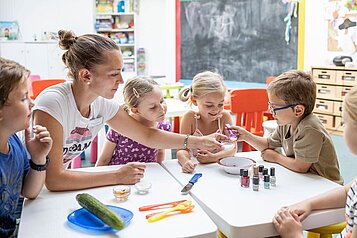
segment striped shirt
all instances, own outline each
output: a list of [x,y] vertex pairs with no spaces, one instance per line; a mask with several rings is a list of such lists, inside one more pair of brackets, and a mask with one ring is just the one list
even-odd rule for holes
[[352,236],[352,230],[354,225],[357,225],[357,178],[352,184],[347,194],[347,198],[346,202],[345,211],[347,225],[345,231],[344,230],[345,236],[343,237],[347,238]]

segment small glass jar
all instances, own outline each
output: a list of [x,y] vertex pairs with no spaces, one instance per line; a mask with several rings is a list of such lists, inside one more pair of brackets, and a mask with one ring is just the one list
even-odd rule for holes
[[141,194],[147,194],[152,186],[152,184],[150,182],[143,180],[135,184],[135,187],[138,193]]
[[115,186],[113,189],[113,194],[116,199],[120,201],[126,201],[128,198],[131,192],[131,190],[129,186],[121,185],[119,186]]

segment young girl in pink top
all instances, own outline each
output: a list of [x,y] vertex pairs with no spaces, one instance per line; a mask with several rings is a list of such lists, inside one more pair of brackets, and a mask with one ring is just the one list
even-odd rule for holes
[[[167,109],[167,107],[162,94],[162,91],[157,82],[148,77],[139,76],[131,79],[126,82],[123,90],[124,100],[124,107],[128,114],[143,125],[168,131],[171,131],[171,124],[163,122]],[[162,149],[151,148],[137,142],[119,133],[112,129],[110,129],[107,134],[107,138],[102,152],[95,166],[125,164],[131,162],[157,162],[161,164],[165,156],[165,151]]]
[[[196,108],[185,113],[182,119],[180,130],[180,134],[187,134],[199,136],[207,135],[215,132],[222,133],[227,131],[224,130],[225,124],[232,124],[232,119],[230,113],[223,110],[225,95],[227,90],[224,84],[223,77],[217,73],[206,71],[196,75],[193,79],[192,86],[182,89],[179,96],[182,101],[187,101],[192,107],[192,104]],[[182,167],[183,172],[192,173],[196,165],[195,161],[196,158],[199,163],[211,163],[215,162],[221,158],[234,155],[236,152],[236,144],[235,142],[221,149],[203,150],[204,149],[192,150],[178,150],[177,157]]]

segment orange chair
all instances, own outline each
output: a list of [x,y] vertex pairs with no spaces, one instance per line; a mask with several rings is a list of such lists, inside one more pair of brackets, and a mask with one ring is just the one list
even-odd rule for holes
[[[231,91],[231,112],[236,114],[236,125],[244,128],[254,134],[259,136],[263,136],[264,130],[262,125],[263,121],[263,116],[264,112],[268,110],[268,98],[266,89],[237,89]],[[242,151],[251,151],[251,146],[243,141],[243,146]]]
[[63,79],[42,79],[40,80],[32,81],[32,92],[31,99],[35,99],[42,91],[48,87],[49,87],[53,85],[65,82],[65,80]]
[[[274,118],[271,112],[269,111],[271,110],[266,110],[268,111],[264,112],[264,116],[266,117],[266,120],[274,120]],[[269,76],[266,79],[266,83],[268,87],[270,83],[276,79],[276,76]]]
[[269,76],[266,78],[266,82],[267,86],[273,81],[276,79],[276,76]]

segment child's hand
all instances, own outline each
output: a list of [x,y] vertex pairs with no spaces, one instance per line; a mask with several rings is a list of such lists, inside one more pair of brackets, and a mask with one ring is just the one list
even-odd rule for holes
[[303,202],[305,201],[292,205],[288,207],[290,211],[294,213],[298,216],[299,216],[300,221],[302,221],[306,219],[306,217],[310,215],[312,208],[311,210],[311,206],[309,202]]
[[276,163],[280,155],[279,153],[272,149],[266,149],[261,152],[261,156],[264,161]]
[[203,150],[198,150],[197,153],[196,157],[199,162],[203,164],[205,164],[215,162],[217,161],[217,157],[216,159],[215,154],[210,152],[211,151]]
[[302,225],[298,216],[294,213],[290,211],[286,208],[283,208],[277,212],[273,219],[273,223],[276,229],[283,238],[296,238],[303,237],[302,229]]
[[119,169],[118,170],[117,184],[134,184],[139,182],[144,176],[145,169],[146,167],[145,163],[135,162],[130,162],[126,164]]
[[230,126],[231,131],[235,134],[238,139],[238,141],[242,141],[245,140],[246,135],[250,133],[251,132],[249,132],[242,127],[233,125]]
[[36,164],[45,164],[46,162],[46,157],[48,154],[52,146],[52,139],[49,132],[45,127],[39,125],[37,125],[33,127],[34,136],[32,139],[30,135],[30,130],[29,128],[25,129],[25,140],[27,149],[31,157],[31,160]]
[[195,163],[191,160],[187,160],[182,166],[182,171],[185,173],[192,173],[194,171],[197,164]]

